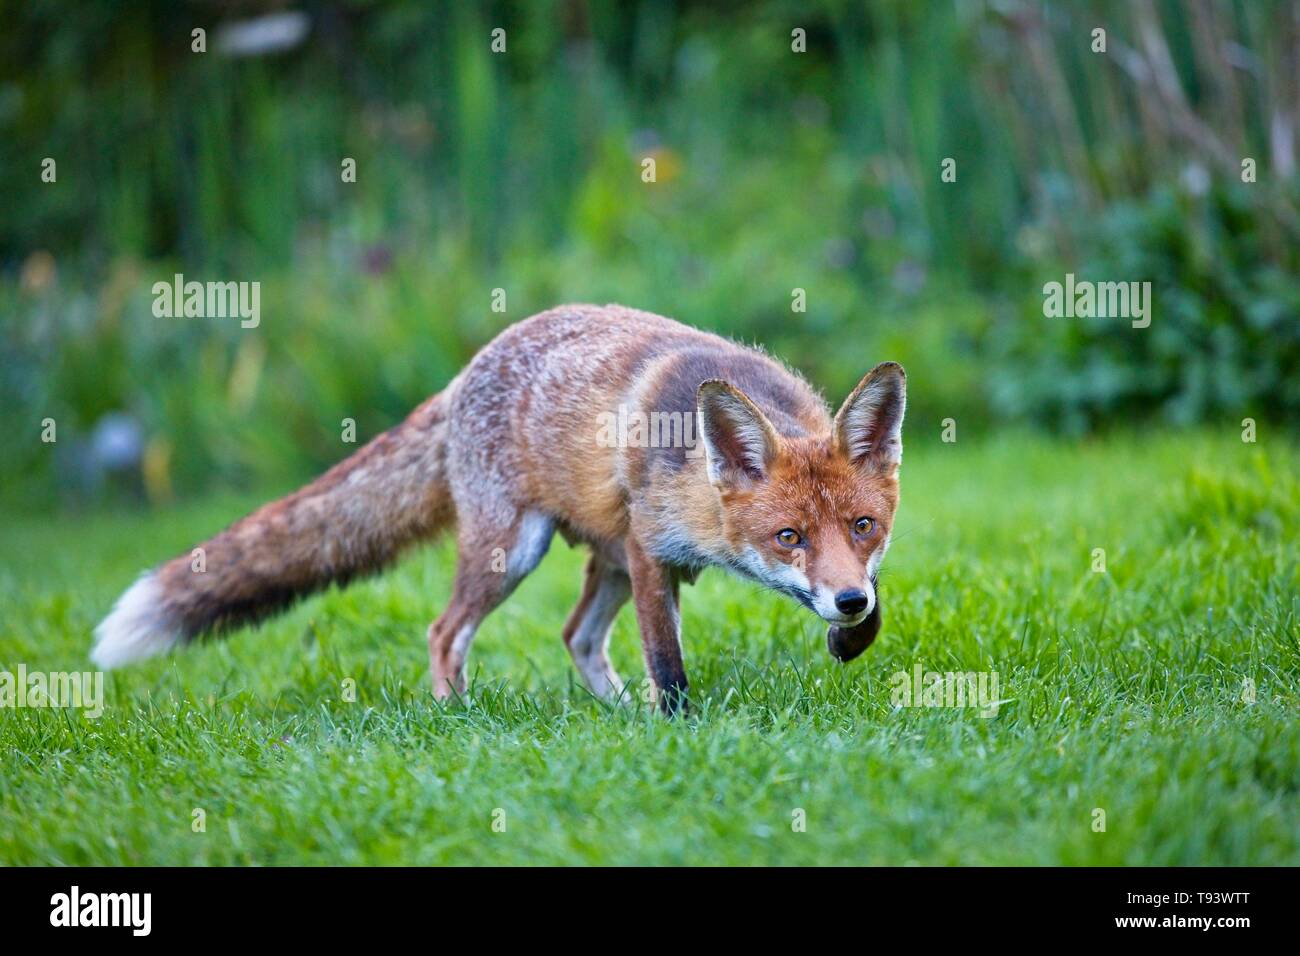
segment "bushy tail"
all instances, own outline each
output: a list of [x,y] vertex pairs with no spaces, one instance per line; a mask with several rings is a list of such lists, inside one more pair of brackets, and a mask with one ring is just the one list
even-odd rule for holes
[[383,568],[408,545],[430,537],[455,518],[445,474],[446,391],[424,402],[403,423],[383,433],[310,484],[283,499],[269,503],[200,546],[202,553],[188,552],[145,574],[120,597],[110,614],[96,627],[93,661],[108,669],[159,653],[204,633],[217,633],[258,620],[333,582],[342,584]]

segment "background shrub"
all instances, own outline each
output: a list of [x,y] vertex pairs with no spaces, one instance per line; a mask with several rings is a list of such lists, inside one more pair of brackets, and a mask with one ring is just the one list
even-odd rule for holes
[[[560,301],[621,301],[762,344],[805,371],[834,400],[883,357],[905,361],[914,380],[912,422],[927,433],[947,416],[977,430],[1015,419],[1076,433],[1118,422],[1296,421],[1298,407],[1296,143],[1300,120],[1295,5],[1284,2],[909,3],[762,2],[735,9],[710,3],[301,1],[310,31],[296,47],[253,57],[223,54],[222,27],[286,8],[270,1],[226,5],[84,0],[7,8],[0,48],[0,166],[8,175],[0,233],[0,398],[20,440],[0,444],[2,493],[31,505],[101,483],[90,450],[106,415],[124,413],[144,434],[140,492],[155,499],[219,484],[293,481],[338,458],[340,419],[355,418],[362,439],[406,413],[504,325]],[[262,326],[248,333],[230,321],[154,319],[149,287],[178,271],[190,278],[262,282]],[[1041,287],[1069,272],[1096,280],[1153,282],[1153,325],[1044,319]],[[38,423],[56,419],[67,454],[45,455]],[[507,30],[508,53],[491,53],[490,30]],[[57,184],[38,178],[45,156],[58,160]],[[208,53],[190,52],[193,28],[207,29]],[[656,158],[658,182],[641,183],[640,161]],[[357,182],[340,181],[342,157],[357,160]],[[1241,158],[1256,160],[1257,182],[1241,182]],[[492,289],[507,290],[506,313],[490,311]],[[792,29],[806,30],[807,53],[791,52]],[[792,290],[806,290],[807,312],[791,311]],[[956,159],[956,182],[941,179],[944,159]],[[1093,52],[1095,28],[1106,29],[1107,51]]]

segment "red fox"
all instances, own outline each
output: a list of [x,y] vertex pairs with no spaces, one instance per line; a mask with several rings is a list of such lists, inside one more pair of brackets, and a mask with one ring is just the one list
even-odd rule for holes
[[660,708],[670,715],[685,707],[688,684],[680,641],[679,584],[716,565],[793,597],[828,622],[827,647],[839,661],[853,660],[875,639],[882,619],[875,575],[888,546],[897,504],[906,375],[896,362],[878,364],[861,380],[834,417],[806,381],[764,353],[653,314],[617,306],[575,305],[551,309],[509,327],[481,350],[460,374],[398,424],[300,490],[259,509],[203,544],[205,567],[198,572],[188,552],[146,573],[126,591],[96,630],[95,661],[106,669],[164,651],[181,642],[259,620],[317,589],[379,571],[409,546],[455,524],[458,556],[450,604],[427,630],[433,689],[439,699],[464,692],[466,654],[481,623],[541,561],[555,532],[591,548],[581,595],[563,630],[564,641],[585,682],[597,696],[618,700],[625,688],[606,655],[611,626],[629,596],[634,603],[647,668]]

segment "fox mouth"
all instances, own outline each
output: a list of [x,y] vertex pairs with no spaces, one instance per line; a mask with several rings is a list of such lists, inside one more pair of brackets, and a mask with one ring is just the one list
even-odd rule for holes
[[[846,628],[853,628],[865,622],[875,611],[878,600],[878,594],[871,607],[851,616],[838,611],[825,611],[819,608],[812,594],[801,588],[785,586],[776,586],[775,589],[793,598],[822,620],[835,627]],[[873,593],[876,589],[875,579],[872,578]]]
[[842,623],[823,615],[830,625],[827,629],[826,642],[831,656],[842,663],[847,663],[860,655],[873,643],[881,628],[881,604],[876,576],[872,574],[870,582],[874,598],[869,609],[858,615],[850,616]]
[[837,628],[851,629],[863,624],[875,613],[878,597],[875,575],[871,575],[865,589],[859,588],[836,589],[820,586],[815,593],[811,608],[827,623]]
[[870,578],[873,599],[870,606],[855,614],[846,614],[836,609],[819,606],[822,602],[817,601],[812,593],[808,590],[785,581],[774,581],[754,572],[749,567],[733,564],[733,568],[741,574],[795,600],[832,627],[846,629],[852,629],[861,625],[876,613],[879,601],[875,575]]
[[880,605],[878,601],[864,621],[854,626],[833,624],[827,628],[826,643],[831,656],[842,663],[847,663],[860,655],[872,644],[879,632],[881,626]]
[[818,614],[822,619],[828,623],[835,626],[848,628],[855,627],[863,622],[869,617],[871,612],[865,610],[857,614],[850,616],[841,614],[837,615]]

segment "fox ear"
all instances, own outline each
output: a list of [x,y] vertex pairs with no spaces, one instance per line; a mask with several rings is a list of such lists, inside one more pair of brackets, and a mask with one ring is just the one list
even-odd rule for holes
[[902,451],[901,434],[906,402],[906,378],[902,366],[893,362],[885,362],[877,366],[866,375],[845,401],[835,418],[834,431],[836,445],[854,464],[880,466],[897,465],[901,460]]
[[737,486],[764,479],[779,448],[780,438],[770,422],[745,394],[728,383],[718,380],[708,380],[701,384],[697,392],[697,415],[701,437],[705,450],[710,482],[716,486]]

